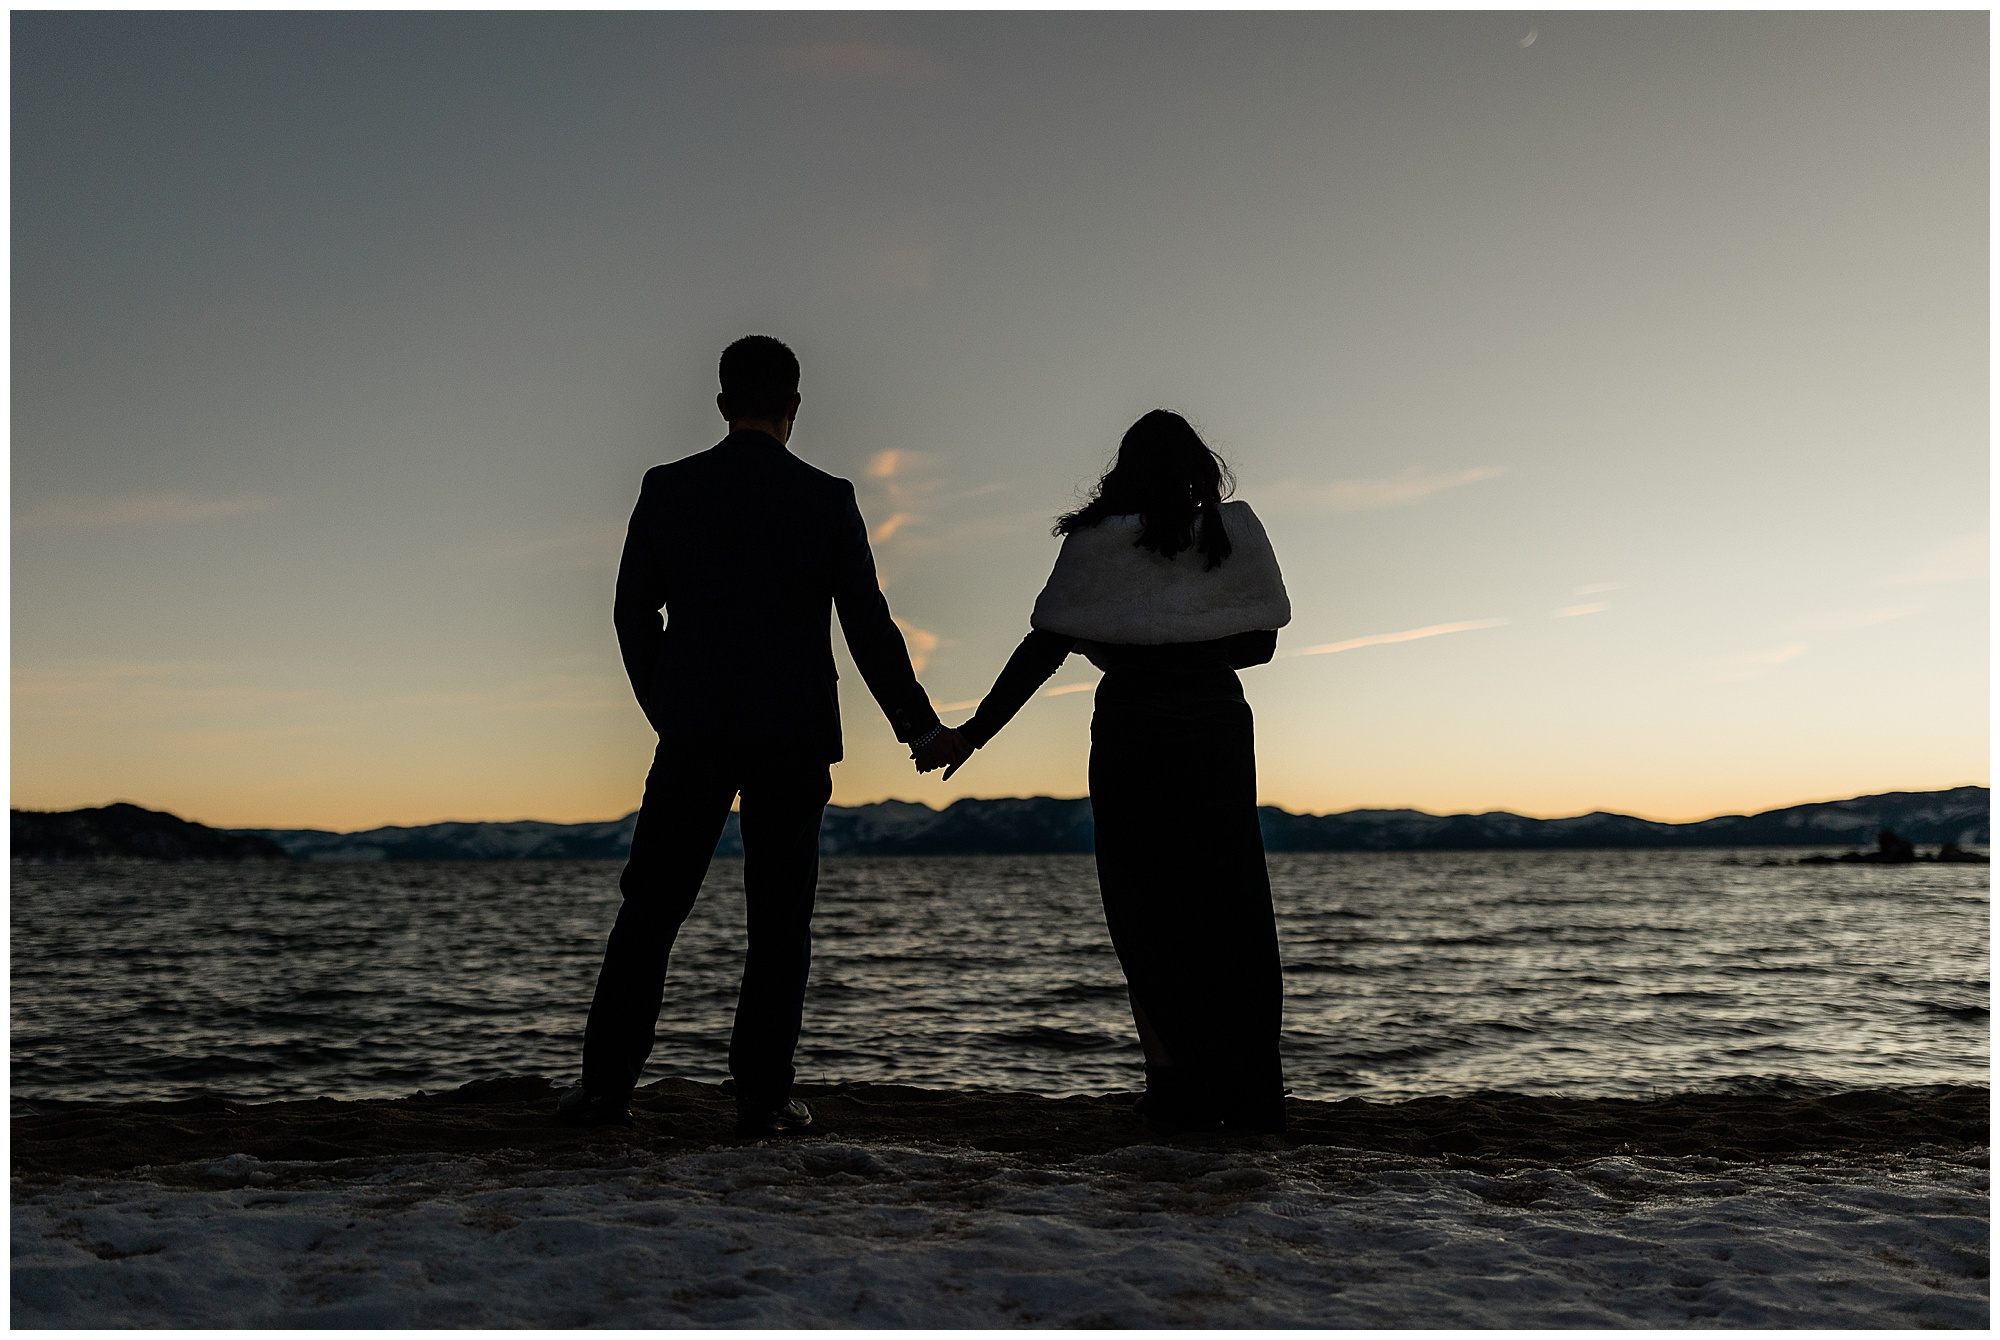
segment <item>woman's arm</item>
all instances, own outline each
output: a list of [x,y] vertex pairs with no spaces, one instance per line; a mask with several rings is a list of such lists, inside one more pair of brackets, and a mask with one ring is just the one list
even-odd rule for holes
[[1076,638],[1034,629],[1021,641],[970,721],[957,729],[964,739],[975,748],[982,747],[1007,724],[1039,687],[1049,679],[1076,645]]

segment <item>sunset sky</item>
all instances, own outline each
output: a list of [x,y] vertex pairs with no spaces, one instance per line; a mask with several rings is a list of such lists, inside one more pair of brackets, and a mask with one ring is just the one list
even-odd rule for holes
[[[1248,671],[1264,802],[1320,813],[1363,806],[1688,817],[1987,780],[1988,22],[1987,14],[253,14],[13,14],[12,804],[59,809],[125,799],[217,825],[350,828],[451,819],[606,819],[636,808],[653,741],[622,677],[609,611],[619,541],[643,470],[715,443],[715,355],[749,331],[785,338],[805,367],[795,451],[857,484],[888,596],[948,722],[965,718],[1015,644],[1057,548],[1048,526],[1098,475],[1130,420],[1158,405],[1185,412],[1232,464],[1275,543],[1296,612],[1273,664]],[[948,784],[914,774],[841,648],[848,751],[834,801],[1084,793],[1093,671],[1080,658]]]

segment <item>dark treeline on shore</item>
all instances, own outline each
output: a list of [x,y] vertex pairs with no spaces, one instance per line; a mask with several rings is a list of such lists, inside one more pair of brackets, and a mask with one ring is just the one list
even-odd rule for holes
[[[1439,816],[1413,810],[1358,810],[1332,815],[1293,814],[1268,805],[1258,811],[1267,848],[1272,851],[1430,851],[1872,846],[1885,828],[1916,844],[1982,846],[1990,841],[1990,791],[1982,786],[1928,792],[1897,792],[1675,825],[1604,812],[1546,821],[1503,812]],[[12,858],[33,861],[299,861],[624,859],[636,815],[597,823],[445,823],[341,833],[310,829],[219,830],[127,803],[63,812],[11,811]],[[1089,799],[962,799],[939,811],[911,801],[827,808],[820,843],[825,855],[949,855],[1089,853],[1094,839]],[[741,855],[736,816],[730,815],[717,854]]]

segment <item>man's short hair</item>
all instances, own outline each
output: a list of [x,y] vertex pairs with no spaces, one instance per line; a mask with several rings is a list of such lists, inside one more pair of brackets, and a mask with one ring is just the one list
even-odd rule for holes
[[721,353],[718,376],[730,419],[779,419],[787,412],[790,397],[797,392],[801,368],[792,350],[779,340],[765,335],[751,335],[736,340]]

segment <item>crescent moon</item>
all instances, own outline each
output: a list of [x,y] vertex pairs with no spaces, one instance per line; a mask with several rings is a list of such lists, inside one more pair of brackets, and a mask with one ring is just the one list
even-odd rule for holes
[[1520,47],[1525,48],[1532,46],[1536,41],[1538,34],[1537,30],[1531,29],[1529,33],[1523,38],[1519,42]]

